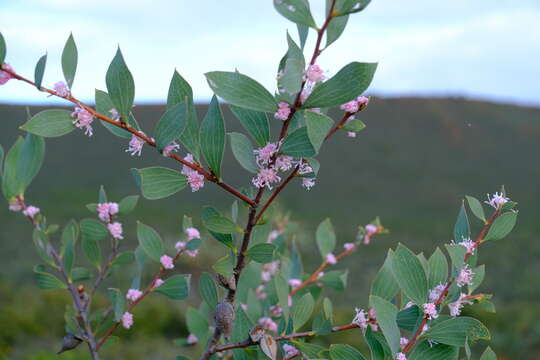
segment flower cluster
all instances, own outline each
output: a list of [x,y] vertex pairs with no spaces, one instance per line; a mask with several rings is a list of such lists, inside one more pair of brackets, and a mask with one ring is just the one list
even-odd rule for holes
[[446,288],[446,284],[439,284],[429,291],[429,295],[428,295],[430,302],[434,303],[437,302],[440,297],[443,293]]
[[472,302],[468,300],[467,299],[467,295],[463,293],[460,293],[460,297],[454,302],[448,304],[449,311],[451,316],[455,317],[460,315],[461,311],[461,310],[465,304],[472,304]]
[[456,286],[461,287],[465,285],[471,285],[474,274],[474,272],[469,267],[466,263],[461,270],[457,278],[456,279]]
[[424,312],[428,318],[429,320],[438,318],[439,314],[438,316],[437,306],[434,304],[436,303],[426,303],[422,306]]
[[34,206],[30,205],[23,210],[23,214],[28,217],[33,218],[40,212],[40,209]]
[[187,234],[187,242],[181,241],[178,241],[175,245],[176,251],[180,251],[184,250],[188,256],[192,257],[196,257],[198,255],[199,251],[198,249],[192,250],[185,250],[186,249],[187,243],[188,242],[194,239],[199,239],[200,237],[200,233],[198,229],[191,227],[185,230],[186,236]]
[[113,216],[119,212],[119,205],[116,203],[112,202],[108,202],[106,203],[101,203],[97,204],[97,210],[99,219],[104,222],[109,222],[111,221]]
[[280,102],[278,105],[278,109],[274,116],[276,119],[284,121],[287,120],[290,115],[291,111],[290,105],[288,103],[284,102]]
[[165,157],[170,157],[173,152],[177,152],[180,148],[180,147],[181,146],[174,141],[173,142],[165,147],[162,154]]
[[340,106],[340,109],[348,113],[353,114],[357,113],[361,108],[363,106],[367,105],[370,99],[364,96],[360,96],[355,99],[348,102]]
[[130,153],[131,156],[141,156],[143,146],[145,143],[145,141],[137,136],[136,135],[132,135],[128,145],[128,150],[127,148],[126,152]]
[[169,270],[174,268],[174,263],[173,258],[167,255],[162,255],[160,258],[160,262],[163,267],[164,268]]
[[93,136],[93,129],[91,125],[94,119],[92,114],[82,106],[76,106],[74,111],[70,116],[76,119],[72,123],[77,127],[81,129],[85,128],[85,135],[89,136]]
[[[0,70],[0,85],[3,85],[7,83],[12,77],[13,76],[9,73],[5,71]],[[13,69],[9,64],[5,63],[1,66],[1,69],[11,71],[13,71]]]
[[137,289],[129,289],[126,295],[126,299],[133,302],[137,301],[143,294],[143,292]]
[[[194,170],[188,166],[184,165],[182,169],[181,173],[187,177],[187,181],[193,192],[197,191],[204,187],[204,176],[195,170]],[[184,160],[191,163],[195,163],[194,159],[192,154],[188,153],[184,158]]]
[[69,88],[65,82],[61,81],[58,82],[54,84],[54,89],[56,93],[57,96],[62,97],[68,97],[70,95],[70,91]]
[[503,205],[507,203],[510,199],[504,196],[504,195],[501,191],[501,193],[496,192],[490,197],[489,193],[488,195],[487,193],[488,200],[484,203],[488,204],[497,210],[499,210]]

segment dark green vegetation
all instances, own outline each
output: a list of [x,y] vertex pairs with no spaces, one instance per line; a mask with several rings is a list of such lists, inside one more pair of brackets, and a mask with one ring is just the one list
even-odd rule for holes
[[[540,147],[540,109],[519,107],[456,99],[374,99],[361,118],[368,127],[353,140],[338,132],[319,157],[322,163],[317,185],[309,192],[304,191],[298,182],[291,184],[280,199],[280,209],[291,212],[291,219],[298,223],[306,235],[301,240],[305,269],[315,269],[319,262],[313,234],[318,223],[326,217],[332,217],[340,244],[349,241],[356,233],[356,225],[369,223],[377,214],[391,231],[390,235],[378,237],[370,247],[362,248],[342,265],[350,268],[349,289],[334,298],[340,306],[337,323],[348,323],[353,318],[355,306],[366,307],[369,286],[389,247],[401,242],[414,250],[423,249],[427,255],[452,237],[452,230],[461,198],[467,194],[481,198],[505,185],[510,197],[519,202],[520,216],[515,231],[504,241],[490,242],[480,249],[481,262],[486,264],[486,279],[478,292],[493,293],[498,314],[479,313],[492,332],[494,349],[502,359],[533,359],[540,356],[540,279],[540,246],[536,237],[540,232],[540,168],[537,160]],[[47,139],[47,155],[41,172],[26,195],[27,201],[41,208],[51,223],[63,224],[72,217],[79,219],[90,216],[84,205],[96,201],[99,185],[103,183],[112,201],[139,192],[128,170],[157,164],[175,167],[175,163],[145,146],[142,158],[132,158],[125,151],[128,142],[115,137],[95,123],[95,136],[87,139],[80,130],[63,138]],[[32,282],[31,271],[38,258],[31,243],[31,228],[22,217],[7,211],[7,203],[0,207],[0,357],[5,353],[12,359],[55,359],[51,352],[59,346],[63,328],[63,312],[68,296],[60,292],[41,292]],[[121,331],[121,344],[114,344],[105,358],[142,359],[166,359],[181,351],[173,345],[173,339],[187,335],[182,314],[184,309],[156,295],[135,311],[135,326],[129,331]],[[200,224],[199,213],[201,204],[214,204],[223,209],[229,207],[233,197],[208,182],[202,191],[193,194],[187,189],[172,197],[156,201],[142,200],[137,209],[125,223],[126,241],[134,245],[135,219],[157,228],[164,238],[174,241],[180,231],[182,214],[193,215],[196,226]],[[7,149],[21,132],[15,129],[27,120],[24,107],[0,106],[0,143]],[[208,271],[207,261],[224,253],[223,245],[206,236],[200,258],[180,262],[179,269],[194,273],[195,285],[200,271]],[[237,165],[228,149],[222,177],[238,187],[249,185],[250,174]],[[150,133],[165,108],[160,106],[137,106],[134,111],[144,130]],[[333,342],[347,342],[362,348],[360,336],[351,331],[332,339]],[[228,131],[240,130],[238,122],[224,106]],[[84,359],[85,348],[61,356],[66,359]],[[181,304],[197,306],[199,301],[193,297]],[[200,119],[207,109],[200,105],[198,111]],[[478,230],[480,224],[471,218],[473,229]],[[127,283],[117,279],[116,286]]]

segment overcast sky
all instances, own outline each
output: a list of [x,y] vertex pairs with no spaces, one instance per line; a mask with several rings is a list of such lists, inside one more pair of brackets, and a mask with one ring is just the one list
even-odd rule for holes
[[[285,34],[287,29],[297,37],[296,26],[279,15],[273,8],[271,0],[34,0],[0,0],[0,27],[8,46],[7,61],[20,73],[32,79],[35,63],[47,51],[49,55],[44,84],[50,86],[61,79],[60,55],[65,41],[72,30],[79,50],[79,63],[73,91],[76,96],[91,102],[95,88],[105,89],[105,73],[119,43],[136,83],[136,102],[160,102],[165,100],[171,75],[175,67],[191,84],[198,100],[206,100],[212,95],[203,74],[212,70],[238,70],[256,79],[274,92],[277,63],[286,50]],[[345,34],[320,57],[319,64],[331,75],[351,61],[379,62],[378,71],[368,93],[383,95],[456,95],[515,103],[540,105],[540,0],[534,0],[462,0],[446,1],[424,0],[374,0],[365,11],[350,18]],[[39,103],[52,101],[28,86],[12,81],[0,88],[0,103],[10,101]],[[313,12],[320,25],[324,0],[310,0]],[[310,33],[307,52],[313,48],[314,33]]]

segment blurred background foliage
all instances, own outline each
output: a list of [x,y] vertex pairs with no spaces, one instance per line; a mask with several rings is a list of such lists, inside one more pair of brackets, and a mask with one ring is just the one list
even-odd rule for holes
[[[540,228],[540,168],[537,161],[540,136],[540,109],[452,98],[442,99],[416,98],[373,98],[367,110],[359,115],[368,127],[354,140],[340,133],[328,142],[319,157],[321,168],[316,186],[308,193],[296,181],[285,190],[277,206],[276,212],[287,213],[299,229],[298,243],[302,251],[305,271],[314,270],[320,261],[314,238],[317,223],[330,216],[335,226],[339,244],[352,240],[359,226],[379,216],[392,233],[377,238],[369,247],[363,247],[337,266],[350,269],[348,289],[343,293],[325,290],[334,301],[337,309],[336,324],[349,323],[354,315],[354,307],[366,307],[369,286],[388,249],[402,242],[415,251],[423,251],[429,256],[437,247],[451,240],[453,226],[462,198],[466,194],[484,198],[486,192],[495,192],[504,184],[510,197],[519,203],[520,214],[515,231],[505,240],[486,244],[480,251],[480,261],[487,265],[486,280],[478,291],[493,294],[498,314],[491,314],[469,308],[487,324],[492,333],[492,346],[501,359],[540,359],[540,244],[537,240]],[[83,205],[97,201],[98,185],[105,185],[110,200],[118,201],[124,196],[139,193],[128,169],[158,164],[175,168],[175,164],[146,146],[141,158],[128,156],[126,141],[113,136],[96,123],[94,137],[88,138],[78,131],[61,138],[47,140],[47,153],[43,168],[26,195],[27,202],[40,207],[51,223],[65,224],[70,218],[92,217]],[[31,243],[31,228],[20,215],[9,212],[5,203],[0,209],[0,359],[56,360],[63,332],[63,312],[69,296],[61,291],[45,292],[38,290],[32,280],[32,266],[40,261]],[[193,294],[187,301],[173,302],[157,295],[145,300],[135,312],[135,326],[129,331],[118,331],[119,339],[104,351],[104,359],[170,359],[179,354],[189,356],[192,349],[175,346],[174,340],[188,335],[183,315],[188,305],[199,307],[196,289],[199,273],[210,270],[211,263],[226,252],[223,245],[205,235],[201,255],[195,259],[183,259],[177,267],[181,273],[193,273]],[[182,215],[193,216],[195,225],[200,226],[201,205],[213,205],[222,210],[230,209],[232,196],[207,182],[203,190],[193,194],[187,190],[164,200],[155,201],[141,200],[135,212],[123,221],[126,234],[122,247],[135,248],[135,221],[139,220],[155,228],[172,243],[180,236]],[[26,110],[23,106],[0,105],[1,126],[0,143],[8,149],[21,132],[16,128],[26,121]],[[239,167],[227,149],[223,178],[238,187],[247,186],[251,175]],[[151,133],[165,106],[139,105],[133,110],[145,132]],[[346,342],[365,350],[360,336],[350,331],[319,339],[323,342]],[[238,122],[224,105],[227,131],[241,131]],[[86,359],[86,349],[81,348],[61,355],[63,359]],[[117,276],[104,286],[121,286],[129,284]],[[198,105],[199,118],[204,115],[207,106]],[[471,218],[474,230],[481,225]],[[35,107],[30,112],[35,113],[43,109]]]

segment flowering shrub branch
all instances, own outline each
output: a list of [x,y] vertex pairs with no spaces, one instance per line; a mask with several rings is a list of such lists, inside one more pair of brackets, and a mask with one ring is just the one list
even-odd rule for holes
[[[463,307],[476,303],[491,310],[490,295],[474,293],[484,278],[485,266],[477,266],[479,245],[484,242],[503,239],[512,231],[517,219],[516,203],[507,198],[504,189],[486,201],[495,211],[486,219],[482,202],[470,196],[466,198],[471,212],[485,224],[475,241],[471,240],[467,208],[462,204],[454,230],[452,243],[445,245],[451,263],[438,247],[429,260],[401,244],[391,250],[372,284],[367,311],[357,308],[350,324],[335,326],[332,301],[322,295],[325,288],[346,289],[348,271],[331,268],[361,245],[368,245],[376,235],[388,233],[377,218],[359,229],[356,241],[343,243],[344,250],[336,254],[337,238],[330,218],[318,225],[314,236],[322,259],[320,267],[306,274],[294,239],[296,231],[287,217],[281,218],[272,206],[282,191],[298,177],[306,191],[315,186],[320,166],[316,157],[326,140],[341,131],[354,138],[366,125],[355,117],[368,106],[369,98],[362,95],[374,76],[377,64],[352,62],[328,79],[316,60],[344,32],[349,16],[365,9],[370,0],[328,0],[322,27],[316,25],[307,0],[273,0],[276,11],[297,25],[300,46],[287,34],[288,49],[278,66],[277,91],[274,95],[255,80],[238,72],[215,71],[204,74],[215,95],[201,124],[197,119],[191,86],[175,71],[171,80],[166,109],[150,137],[142,130],[132,113],[136,85],[119,48],[106,73],[107,92],[96,89],[95,109],[73,97],[71,90],[77,67],[77,49],[72,35],[68,38],[61,58],[65,81],[55,82],[53,89],[41,86],[48,56],[38,60],[33,81],[18,74],[5,60],[6,44],[0,33],[0,86],[14,78],[76,105],[73,112],[54,108],[34,115],[20,128],[29,134],[17,140],[5,157],[0,146],[0,171],[2,190],[12,212],[20,212],[32,222],[36,249],[44,263],[34,268],[37,284],[44,290],[67,289],[74,304],[66,313],[66,332],[60,352],[74,349],[85,341],[93,360],[99,359],[99,352],[119,327],[129,329],[136,325],[134,308],[152,293],[161,294],[177,301],[189,297],[190,275],[175,274],[182,255],[197,257],[203,238],[189,216],[184,216],[180,238],[172,250],[167,248],[158,232],[149,225],[137,222],[138,247],[132,251],[123,249],[124,229],[120,218],[135,209],[139,196],[131,195],[118,202],[109,201],[103,188],[99,190],[98,203],[86,205],[94,217],[69,222],[62,230],[58,251],[52,239],[59,225],[49,225],[39,208],[25,203],[24,194],[43,164],[46,138],[66,135],[77,128],[92,137],[95,118],[114,135],[127,140],[127,154],[141,156],[145,143],[178,163],[179,169],[156,167],[131,170],[143,196],[151,201],[171,196],[188,186],[195,192],[204,189],[205,180],[213,182],[248,206],[246,220],[238,221],[243,210],[235,199],[229,216],[212,207],[203,208],[201,220],[211,238],[223,245],[227,253],[212,266],[215,274],[203,273],[199,279],[200,307],[186,309],[188,336],[177,341],[181,345],[199,347],[201,360],[223,353],[226,358],[250,359],[254,358],[287,359],[300,358],[365,359],[351,344],[333,344],[327,349],[307,339],[356,328],[370,348],[372,359],[390,358],[400,360],[453,359],[479,339],[489,340],[489,330],[476,319],[460,315]],[[227,138],[237,162],[251,174],[248,187],[237,189],[223,181],[222,164]],[[129,288],[107,287],[110,305],[101,310],[91,303],[94,296],[113,273],[131,264],[134,275]],[[224,100],[247,133],[226,132],[218,96]],[[316,32],[315,46],[309,62],[305,63],[304,48],[310,28]],[[75,254],[82,252],[93,269],[75,266]],[[271,141],[269,120],[281,122],[278,138]],[[145,288],[140,285],[146,268],[158,266]],[[110,251],[103,261],[101,240],[110,239]],[[335,107],[344,112],[336,123],[327,113]],[[303,331],[311,319],[310,331]],[[185,148],[185,156],[176,155]],[[441,313],[446,305],[449,314]]]

